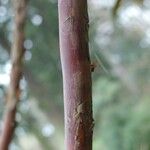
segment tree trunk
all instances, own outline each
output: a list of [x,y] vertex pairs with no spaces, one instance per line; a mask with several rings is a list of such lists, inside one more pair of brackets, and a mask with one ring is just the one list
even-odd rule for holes
[[87,9],[87,0],[59,0],[59,21],[60,43],[60,50],[62,67],[63,77],[64,100],[65,114],[65,142],[67,150],[92,150],[92,139],[93,129],[92,106],[91,75],[89,52],[88,41],[88,22],[89,24]]
[[1,136],[0,146],[0,150],[8,150],[10,142],[11,142],[13,135],[15,127],[16,121],[15,121],[17,106],[18,100],[19,102],[20,89],[19,85],[22,77],[22,61],[23,55],[25,50],[23,46],[24,40],[24,28],[25,24],[27,0],[12,0],[13,6],[14,4],[15,18],[15,26],[13,39],[13,43],[11,53],[11,60],[12,66],[10,76],[10,84],[8,88],[8,90],[6,102],[6,110],[4,116],[4,121],[3,128]]

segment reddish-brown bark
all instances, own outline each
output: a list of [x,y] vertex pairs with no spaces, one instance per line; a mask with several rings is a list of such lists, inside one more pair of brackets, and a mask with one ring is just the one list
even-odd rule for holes
[[65,141],[67,150],[92,150],[92,140],[93,128],[92,107],[92,100],[91,83],[92,85],[91,79],[90,60],[89,56],[88,37],[88,25],[89,21],[88,19],[87,4],[87,0],[59,0],[59,21],[60,43],[60,48],[61,58],[63,77],[64,99],[65,115]]
[[22,60],[24,52],[24,46],[23,48],[24,38],[24,28],[25,24],[27,0],[13,0],[12,2],[14,6],[15,16],[15,22],[14,20],[15,26],[13,39],[13,43],[11,53],[11,59],[12,67],[10,75],[10,84],[8,90],[6,102],[6,110],[4,116],[4,121],[2,133],[1,132],[0,150],[8,150],[10,142],[11,142],[13,135],[15,127],[16,121],[15,121],[17,106],[17,104],[19,100],[20,90],[19,86],[22,75]]

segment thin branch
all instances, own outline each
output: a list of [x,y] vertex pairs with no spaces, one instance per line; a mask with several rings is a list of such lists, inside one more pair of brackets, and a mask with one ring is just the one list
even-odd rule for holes
[[114,19],[116,18],[118,10],[119,9],[122,2],[122,0],[116,0],[116,2],[113,8],[112,9],[112,15]]
[[19,88],[20,81],[22,77],[22,61],[24,53],[25,50],[23,45],[24,41],[24,31],[26,16],[26,14],[27,0],[13,0],[14,9],[15,13],[15,21],[14,40],[12,45],[11,56],[12,67],[10,75],[10,83],[7,96],[6,106],[6,110],[4,116],[4,124],[1,136],[0,146],[0,150],[8,150],[10,142],[11,142],[15,128],[16,124],[16,117],[17,105],[19,101],[20,95],[20,86]]
[[92,94],[91,87],[92,83],[91,76],[91,64],[89,56],[88,37],[88,30],[89,22],[87,8],[87,0],[58,0],[59,12],[60,49],[62,67],[63,79],[64,98],[65,112],[65,134],[66,150],[92,150],[92,141],[93,129],[94,123],[93,125],[92,108]]

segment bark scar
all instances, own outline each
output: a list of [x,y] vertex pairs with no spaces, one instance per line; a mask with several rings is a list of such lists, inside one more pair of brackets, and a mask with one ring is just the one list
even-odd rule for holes
[[82,114],[83,110],[83,103],[82,103],[80,104],[79,104],[75,110],[75,114],[74,117],[76,118],[80,118],[78,117]]
[[[82,115],[83,111],[83,103],[79,103],[81,104],[78,104],[77,108],[75,110],[75,115],[74,116],[77,121],[77,126],[75,138],[75,145],[74,150],[80,149],[80,144],[84,142],[83,141],[84,137],[82,136],[84,136],[83,131],[83,129],[82,120],[80,116]],[[82,133],[80,135],[77,133]]]
[[68,16],[64,22],[64,24],[68,21],[72,23],[73,23],[74,18],[75,14],[74,16],[74,11],[75,10],[71,9],[69,17]]

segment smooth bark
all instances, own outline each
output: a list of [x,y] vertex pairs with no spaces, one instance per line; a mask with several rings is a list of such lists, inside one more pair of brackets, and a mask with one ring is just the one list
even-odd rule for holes
[[60,44],[60,50],[62,67],[63,77],[64,100],[65,114],[65,142],[67,150],[91,150],[92,148],[93,121],[92,114],[92,96],[91,85],[92,87],[91,74],[89,53],[88,40],[88,30],[89,22],[87,8],[87,0],[59,0],[59,22]]
[[12,1],[14,8],[15,18],[14,22],[15,26],[14,30],[13,41],[11,52],[11,60],[12,66],[10,76],[10,84],[8,88],[6,103],[6,108],[4,116],[3,130],[2,131],[0,145],[0,150],[7,150],[9,149],[9,145],[12,139],[15,127],[16,121],[16,117],[17,105],[19,101],[20,95],[20,86],[19,88],[20,81],[22,77],[22,63],[23,55],[25,50],[23,46],[24,40],[24,29],[26,17],[26,14],[27,0],[12,0]]

